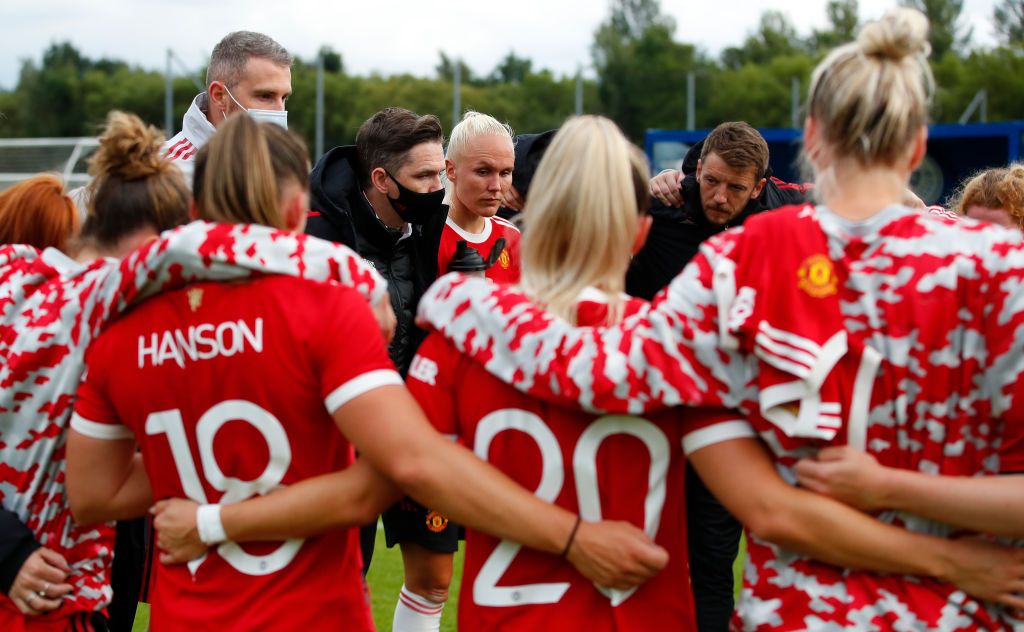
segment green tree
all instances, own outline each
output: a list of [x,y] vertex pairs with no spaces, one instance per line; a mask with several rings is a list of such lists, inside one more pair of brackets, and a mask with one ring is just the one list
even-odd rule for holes
[[532,61],[527,58],[517,56],[514,51],[510,51],[497,66],[491,74],[491,81],[495,83],[521,83],[532,73]]
[[932,111],[932,117],[936,122],[955,123],[979,90],[985,89],[988,97],[988,119],[992,121],[1024,119],[1024,58],[1018,51],[1004,47],[988,51],[974,51],[964,59],[953,55],[948,55],[932,64],[938,88]]
[[613,118],[630,138],[640,142],[646,129],[652,127],[681,127],[685,120],[686,110],[686,77],[688,72],[702,71],[710,66],[692,45],[674,42],[675,23],[670,17],[662,15],[657,0],[613,0],[609,19],[597,29],[591,50],[598,77],[598,96],[601,112]]
[[852,41],[856,36],[860,24],[858,0],[829,0],[826,7],[826,12],[828,19],[828,28],[821,31],[815,31],[812,37],[814,48],[819,51],[826,51],[844,43]]
[[723,64],[729,68],[737,69],[746,64],[765,64],[776,57],[796,54],[806,49],[806,45],[799,36],[794,26],[782,12],[770,9],[762,14],[758,28],[754,33],[748,36],[742,46],[727,48],[723,51],[722,58]]
[[460,59],[450,59],[444,51],[439,52],[440,59],[438,64],[435,68],[438,79],[449,82],[454,81],[455,70],[457,61],[461,71],[460,81],[464,84],[472,83],[475,79],[471,69]]
[[342,55],[329,46],[324,45],[319,49],[319,55],[323,57],[324,69],[325,73],[340,74],[344,74],[344,67]]
[[806,94],[807,82],[815,62],[807,53],[796,53],[791,55],[776,57],[764,64],[749,63],[737,69],[724,69],[713,76],[711,83],[711,97],[705,116],[701,118],[701,127],[712,127],[724,121],[743,120],[757,127],[790,127],[792,120],[792,79],[801,80],[801,95]]
[[1024,0],[1002,0],[1002,2],[994,8],[993,17],[993,24],[998,35],[1006,44],[1018,46],[1024,45]]
[[920,10],[929,19],[930,25],[929,38],[932,49],[932,59],[940,59],[948,52],[963,54],[967,50],[974,29],[964,25],[961,20],[963,5],[963,0],[901,0],[902,5]]

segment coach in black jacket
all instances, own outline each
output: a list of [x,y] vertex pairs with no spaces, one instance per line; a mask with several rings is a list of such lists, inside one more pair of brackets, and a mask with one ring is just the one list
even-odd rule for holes
[[337,147],[326,153],[312,169],[310,184],[310,211],[306,231],[311,235],[347,245],[369,262],[386,280],[397,323],[389,354],[403,377],[425,333],[414,325],[416,307],[421,296],[437,276],[437,251],[446,216],[439,174],[444,167],[441,124],[433,115],[420,116],[400,108],[388,108],[376,114],[361,126],[354,146]]
[[[682,165],[683,178],[678,192],[672,192],[683,204],[679,208],[666,205],[655,194],[650,212],[654,219],[645,247],[634,257],[627,275],[626,289],[628,294],[650,300],[676,276],[697,253],[701,242],[729,228],[740,225],[753,214],[806,200],[806,188],[773,179],[768,168],[768,145],[757,131],[745,123],[725,123],[714,129],[705,140],[690,149]],[[736,556],[742,527],[714,497],[692,469],[687,466],[686,495],[690,567],[699,631],[714,632],[727,630],[733,607],[733,561]]]

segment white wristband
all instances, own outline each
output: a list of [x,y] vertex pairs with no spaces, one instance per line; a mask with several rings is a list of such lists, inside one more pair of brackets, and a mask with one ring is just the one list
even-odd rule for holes
[[202,542],[210,546],[222,543],[228,539],[221,520],[221,506],[217,504],[202,505],[197,509],[196,520],[196,524],[199,537]]

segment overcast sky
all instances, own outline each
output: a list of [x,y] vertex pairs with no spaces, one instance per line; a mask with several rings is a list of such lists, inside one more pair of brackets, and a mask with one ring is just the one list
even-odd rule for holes
[[[0,0],[0,88],[14,88],[23,58],[39,60],[44,49],[53,41],[69,40],[89,58],[107,56],[154,69],[164,69],[166,49],[171,47],[188,68],[201,68],[214,44],[227,32],[240,29],[260,31],[272,36],[299,57],[312,58],[321,45],[330,45],[341,53],[349,74],[394,73],[432,74],[441,50],[461,57],[476,73],[487,74],[510,49],[534,61],[534,68],[548,68],[560,74],[571,74],[579,64],[590,64],[589,48],[596,28],[608,15],[608,0],[513,0],[504,4],[488,0],[371,0]],[[661,0],[662,9],[677,20],[676,40],[696,44],[714,56],[725,47],[738,44],[755,28],[761,12],[769,7],[785,11],[802,35],[825,24],[825,0],[723,0],[717,1]],[[995,43],[991,23],[994,0],[965,0],[964,19],[974,27],[974,43],[989,46]],[[860,0],[861,19],[877,17],[896,4],[896,0]]]

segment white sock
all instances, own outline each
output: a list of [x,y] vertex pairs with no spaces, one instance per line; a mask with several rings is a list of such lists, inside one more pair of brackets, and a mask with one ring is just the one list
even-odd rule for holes
[[440,622],[445,602],[435,602],[427,599],[410,591],[403,585],[400,591],[398,601],[396,605],[393,621],[393,632],[438,632],[440,628]]

